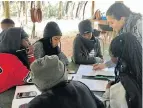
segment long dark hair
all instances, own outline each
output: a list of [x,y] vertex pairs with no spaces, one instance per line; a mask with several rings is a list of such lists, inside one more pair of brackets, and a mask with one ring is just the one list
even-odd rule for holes
[[115,71],[116,74],[116,70],[119,70],[120,73],[120,69],[119,69],[121,64],[126,64],[126,67],[124,67],[129,69],[126,69],[126,73],[131,75],[136,82],[138,83],[140,88],[142,89],[142,47],[138,40],[137,40],[136,36],[135,36],[130,33],[126,33],[122,34],[113,39],[113,41],[112,41],[109,49],[110,55],[114,56],[112,57],[116,57],[118,58],[118,62]]
[[106,16],[113,16],[115,19],[120,20],[122,16],[123,17],[129,17],[129,16],[131,12],[131,11],[127,6],[122,3],[116,3],[112,4],[109,8],[106,13]]

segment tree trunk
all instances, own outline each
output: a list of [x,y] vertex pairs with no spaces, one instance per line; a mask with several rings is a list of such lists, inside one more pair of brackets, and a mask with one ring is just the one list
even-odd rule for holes
[[80,1],[78,4],[78,6],[76,12],[76,19],[78,17],[78,13],[80,5]]
[[92,1],[92,5],[91,14],[92,18],[94,14],[95,2],[95,1]]
[[[95,1],[92,1],[92,5],[91,12],[91,16],[93,19],[94,13],[95,5]],[[92,22],[92,27],[94,27],[94,22]]]
[[62,17],[62,10],[63,2],[61,0],[59,3],[59,8],[58,19],[61,19]]
[[28,3],[29,2],[25,1],[25,22],[27,25],[27,15]]
[[18,20],[20,17],[20,10],[19,6],[20,2],[18,1],[17,0],[16,5],[18,12]]
[[74,18],[74,11],[75,3],[74,1],[72,8],[71,17]]
[[3,11],[3,17],[5,14],[5,5],[4,1],[2,1],[2,5]]
[[35,37],[35,23],[33,23],[32,34],[31,36],[33,40]]
[[4,1],[5,14],[5,18],[10,18],[10,12],[9,5],[9,1]]
[[84,19],[85,8],[88,2],[89,1],[86,1],[84,6],[83,13],[83,21]]

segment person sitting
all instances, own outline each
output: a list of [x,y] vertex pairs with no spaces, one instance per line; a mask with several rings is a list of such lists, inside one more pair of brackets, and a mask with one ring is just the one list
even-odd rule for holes
[[104,106],[102,102],[97,98],[94,95],[89,89],[86,85],[80,82],[71,80],[68,80],[68,74],[65,68],[66,68],[64,64],[60,61],[57,55],[48,56],[46,55],[42,58],[40,58],[34,61],[31,65],[31,69],[30,76],[32,81],[36,86],[42,93],[29,102],[26,108],[48,108],[46,107],[53,108],[83,108],[84,105],[84,108],[104,108]]
[[36,59],[44,57],[46,55],[58,55],[59,59],[66,65],[68,65],[68,63],[69,63],[67,58],[63,52],[62,53],[60,48],[61,46],[59,48],[58,44],[60,43],[60,38],[61,40],[62,33],[57,23],[55,22],[51,22],[53,21],[49,22],[48,22],[44,30],[43,38],[37,41],[34,45],[34,55]]
[[112,62],[113,62],[116,64],[115,71],[115,82],[112,82],[107,85],[107,89],[104,95],[105,100],[108,102],[108,107],[106,108],[142,108],[142,47],[140,43],[135,36],[130,33],[123,33],[112,40],[109,50]]
[[1,21],[1,26],[2,30],[12,27],[15,27],[15,24],[13,20],[8,18],[4,19]]
[[30,63],[34,61],[34,55],[31,51],[30,56],[27,50],[29,50],[25,45],[22,40],[24,39],[20,37],[22,37],[22,31],[24,30],[19,27],[12,27],[14,28],[10,28],[3,30],[1,34],[0,35],[0,53],[7,53],[12,54],[18,57],[27,68],[29,68],[30,64]]
[[[123,33],[130,32],[137,38],[141,45],[142,45],[142,16],[141,14],[132,12],[125,4],[121,3],[116,3],[112,4],[109,8],[106,13],[107,21],[112,28],[117,32],[117,36]],[[107,67],[110,68],[110,67],[114,67],[115,65],[111,60],[109,61],[105,62],[107,63],[96,64],[93,66],[94,70],[98,70],[103,69]]]
[[[28,54],[32,54],[33,52],[33,47],[30,42],[28,38],[28,34],[21,28],[21,35],[22,43],[25,47],[26,48],[30,49],[28,50]],[[2,33],[1,31],[2,35],[4,33],[2,32],[6,30],[7,29],[16,27],[15,26],[15,24],[13,20],[8,18],[5,18],[7,19],[3,19],[1,22]],[[13,33],[12,35],[14,35]]]
[[31,62],[31,54],[29,59],[28,57],[27,50],[22,42],[21,33],[21,28],[12,27],[14,28],[9,28],[4,30],[0,35],[0,69],[0,80],[1,78],[0,87],[0,93],[1,93],[11,88],[12,87],[19,85],[22,85],[27,83],[26,80],[29,73],[30,62],[31,64],[34,60],[34,58]]
[[[90,64],[99,63],[103,62],[103,57],[101,53],[101,49],[99,40],[94,36],[99,36],[100,32],[96,30],[93,30],[92,25],[90,21],[91,20],[84,20],[80,22],[78,26],[80,34],[77,34],[76,38],[74,39],[73,46],[73,61],[77,64]],[[94,35],[95,34],[97,35]]]

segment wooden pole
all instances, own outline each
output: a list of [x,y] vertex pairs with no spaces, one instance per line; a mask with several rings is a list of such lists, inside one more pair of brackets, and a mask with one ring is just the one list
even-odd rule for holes
[[10,12],[9,5],[9,1],[4,1],[5,14],[5,18],[10,18]]
[[[92,5],[91,12],[91,18],[93,18],[95,6],[95,1],[92,1]],[[92,21],[92,26],[94,29],[94,21]]]
[[92,6],[91,13],[91,17],[93,17],[94,13],[95,5],[95,1],[92,1]]
[[59,1],[59,10],[58,15],[58,19],[61,19],[62,17],[62,6],[63,2],[61,1]]

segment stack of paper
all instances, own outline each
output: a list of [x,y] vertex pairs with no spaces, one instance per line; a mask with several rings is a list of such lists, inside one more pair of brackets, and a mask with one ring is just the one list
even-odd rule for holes
[[108,81],[98,80],[84,79],[80,79],[77,81],[80,81],[86,85],[88,86],[91,91],[105,91],[106,90],[106,86],[108,83]]
[[114,68],[106,68],[102,70],[96,70],[98,71],[93,70],[93,66],[89,65],[80,65],[79,70],[78,68],[77,74],[87,76],[94,76],[98,75],[107,76],[115,76],[114,72]]

